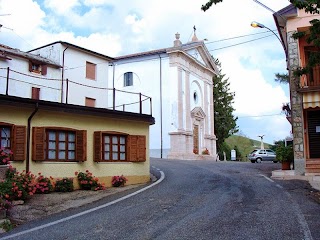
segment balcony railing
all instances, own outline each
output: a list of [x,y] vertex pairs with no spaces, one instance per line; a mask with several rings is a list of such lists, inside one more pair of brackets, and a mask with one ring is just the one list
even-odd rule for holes
[[[68,79],[46,78],[41,75],[37,76],[23,73],[13,70],[9,68],[0,68],[0,94],[15,96],[26,98],[32,98],[31,92],[32,87],[37,87],[43,89],[45,99],[40,99],[43,100],[70,104],[81,105],[78,96],[85,98],[85,93],[92,92],[101,99],[104,99],[99,102],[104,101],[102,109],[103,108],[120,111],[124,111],[149,115],[152,115],[152,98],[141,93],[125,91],[112,88],[107,88],[98,86],[96,81],[94,82],[82,83]],[[83,97],[81,94],[82,91]]]
[[318,65],[319,66],[315,66],[312,71],[308,74],[304,75],[300,78],[300,85],[302,89],[309,90],[320,90],[320,66]]

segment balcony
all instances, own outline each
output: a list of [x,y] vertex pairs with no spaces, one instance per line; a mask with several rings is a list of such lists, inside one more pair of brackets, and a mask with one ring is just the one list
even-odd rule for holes
[[300,81],[300,87],[299,92],[305,92],[320,91],[320,65],[313,67],[312,71],[308,74],[301,76]]

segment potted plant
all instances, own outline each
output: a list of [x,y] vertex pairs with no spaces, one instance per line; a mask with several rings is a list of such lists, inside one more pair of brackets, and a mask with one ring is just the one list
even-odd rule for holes
[[290,144],[290,146],[285,146],[284,142],[283,144],[282,142],[276,149],[276,157],[279,162],[281,162],[282,166],[282,170],[290,170],[290,165],[294,158],[294,155],[293,148]]

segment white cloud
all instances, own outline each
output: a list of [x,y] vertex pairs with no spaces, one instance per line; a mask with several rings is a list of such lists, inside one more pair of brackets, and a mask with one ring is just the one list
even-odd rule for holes
[[140,19],[139,21],[138,17],[134,14],[132,15],[128,15],[125,19],[125,23],[132,26],[132,32],[135,33],[141,33],[144,29],[146,25],[146,23],[144,19]]
[[57,14],[59,15],[63,15],[71,11],[73,7],[80,6],[79,0],[69,0],[61,2],[62,1],[52,0],[45,0],[44,2],[45,6],[53,11]]

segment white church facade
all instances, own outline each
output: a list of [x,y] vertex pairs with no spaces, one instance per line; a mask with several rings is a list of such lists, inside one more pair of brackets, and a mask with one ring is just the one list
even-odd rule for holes
[[[216,138],[214,132],[213,83],[212,80],[216,73],[216,66],[203,41],[200,41],[194,36],[191,42],[182,45],[177,32],[173,47],[118,57],[115,58],[112,68],[109,71],[109,76],[113,76],[113,86],[124,91],[142,92],[152,97],[152,114],[155,118],[156,123],[150,128],[150,156],[157,157],[185,159],[216,158]],[[210,154],[207,156],[203,155],[202,152]]]

